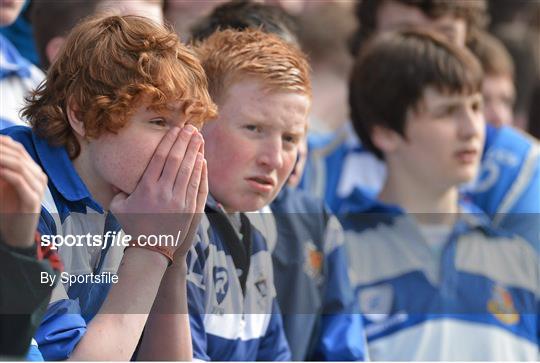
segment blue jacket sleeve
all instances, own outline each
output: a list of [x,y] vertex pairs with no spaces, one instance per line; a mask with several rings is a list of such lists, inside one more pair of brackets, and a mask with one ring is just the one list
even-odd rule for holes
[[[65,293],[65,299],[61,299],[50,304],[41,323],[36,332],[35,337],[40,352],[45,360],[64,360],[68,358],[78,343],[82,338],[86,331],[86,322],[82,316],[78,301],[67,299],[67,293]],[[53,220],[48,212],[42,211],[38,226],[38,231],[43,235],[47,235],[56,234],[56,228]],[[55,289],[64,289],[60,283]]]
[[260,344],[257,356],[257,361],[289,361],[292,359],[290,349],[284,333],[281,313],[276,299],[273,300],[272,312],[266,333]]
[[361,317],[357,310],[347,271],[347,259],[343,239],[343,230],[333,215],[329,220],[324,244],[325,260],[326,288],[324,293],[323,312],[319,337],[313,359],[318,360],[343,361],[352,361],[365,360],[367,356],[367,349],[364,329]]
[[65,299],[56,302],[50,305],[36,334],[35,338],[38,344],[39,349],[45,360],[66,360],[71,354],[86,332],[86,321],[81,317],[80,308],[77,302],[73,300]]

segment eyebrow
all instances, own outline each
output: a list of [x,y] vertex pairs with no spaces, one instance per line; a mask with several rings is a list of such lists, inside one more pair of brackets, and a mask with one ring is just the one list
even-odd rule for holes
[[482,99],[481,95],[476,95],[472,96],[466,98],[468,99],[455,99],[443,101],[441,103],[437,104],[433,107],[433,111],[441,108],[446,108],[450,107],[461,106],[466,103],[470,101],[473,102],[481,101]]

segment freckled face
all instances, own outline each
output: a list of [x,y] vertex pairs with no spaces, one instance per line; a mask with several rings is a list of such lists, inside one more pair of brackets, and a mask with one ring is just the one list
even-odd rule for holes
[[[94,178],[90,184],[97,185],[105,200],[109,200],[121,190],[127,194],[132,193],[144,172],[162,138],[172,126],[184,127],[185,123],[184,115],[176,111],[157,112],[150,109],[145,105],[138,107],[125,126],[115,134],[109,133],[87,143],[88,151],[89,174]],[[171,105],[172,110],[175,105]]]
[[210,194],[230,212],[258,210],[272,201],[282,187],[292,171],[297,157],[299,145],[305,134],[308,110],[310,102],[309,97],[303,94],[281,91],[268,91],[263,84],[254,79],[247,79],[233,84],[226,92],[223,101],[218,104],[219,110],[218,119],[205,125],[202,132],[205,139],[205,153],[208,163]]

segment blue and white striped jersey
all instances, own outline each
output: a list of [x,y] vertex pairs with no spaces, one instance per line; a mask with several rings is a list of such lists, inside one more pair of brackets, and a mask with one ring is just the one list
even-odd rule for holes
[[[540,143],[530,136],[510,127],[495,128],[489,124],[486,129],[486,140],[480,174],[475,184],[464,188],[466,196],[477,206],[490,216],[498,227],[516,233],[530,242],[540,252]],[[368,195],[378,195],[386,177],[386,166],[375,155],[363,147],[349,123],[333,135],[324,137],[312,136],[309,141],[309,157],[300,187],[317,196],[323,198],[334,213],[341,214],[344,201],[352,194],[354,188],[358,188]]]
[[508,233],[499,232],[490,227],[488,219],[482,215],[465,212],[453,227],[439,256],[434,253],[412,217],[396,207],[384,205],[367,197],[357,189],[345,205],[347,212],[341,218],[346,235],[351,281],[356,290],[357,301],[364,316],[370,358],[374,360],[404,361],[433,360],[489,361],[500,360],[538,360],[540,329],[539,303],[540,289],[540,267],[538,256],[529,243]]
[[[108,231],[119,231],[119,226],[114,218],[106,215],[101,207],[92,197],[75,170],[64,147],[53,147],[33,133],[29,127],[16,126],[0,131],[23,145],[29,154],[48,176],[49,181],[38,227],[41,235],[103,235]],[[49,306],[35,337],[40,352],[46,360],[66,360],[85,333],[87,324],[99,310],[111,286],[111,283],[75,283],[73,284],[58,284],[53,292]],[[100,246],[88,246],[80,247],[60,246],[58,250],[64,265],[64,272],[72,276],[107,273],[116,273],[123,255],[123,247],[115,245],[103,250]],[[36,345],[32,345],[31,355],[36,356]]]
[[12,124],[19,125],[25,125],[24,121],[19,117],[19,110],[23,107],[25,98],[30,92],[34,90],[45,77],[44,73],[29,61],[25,59],[6,37],[0,34],[0,100],[2,100],[0,107],[0,118],[5,120]]
[[[241,253],[238,245],[234,246],[228,239],[232,235],[224,232],[207,212],[200,225],[196,240],[187,257],[188,269],[188,301],[191,324],[194,358],[198,360],[237,360],[244,361],[265,360],[291,360],[290,351],[283,330],[281,315],[276,301],[271,257],[262,234],[256,228],[241,229],[245,234],[251,236],[251,244],[245,246],[245,254]],[[210,197],[207,207],[216,208]],[[213,210],[226,219],[225,215],[213,208]],[[245,217],[243,226],[250,225]],[[244,259],[241,267],[237,261]]]

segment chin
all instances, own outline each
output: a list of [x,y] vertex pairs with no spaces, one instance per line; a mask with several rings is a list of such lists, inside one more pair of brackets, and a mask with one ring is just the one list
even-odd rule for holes
[[455,176],[454,180],[456,180],[456,184],[465,184],[471,182],[475,179],[476,175],[476,171],[464,171]]
[[261,209],[265,206],[269,204],[270,202],[269,198],[258,197],[254,198],[253,198],[249,201],[243,202],[238,211],[241,212],[252,212],[257,211]]

